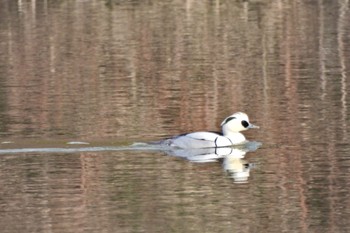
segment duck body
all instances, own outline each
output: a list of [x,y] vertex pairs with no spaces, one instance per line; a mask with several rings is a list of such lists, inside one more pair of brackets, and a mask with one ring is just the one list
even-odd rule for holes
[[216,132],[205,132],[205,131],[182,134],[162,141],[162,144],[165,145],[178,148],[209,148],[226,147],[241,144],[247,141],[246,140],[245,136],[239,132],[250,128],[257,128],[259,127],[249,123],[248,116],[244,113],[238,112],[228,117],[221,123],[222,129],[222,133]]
[[238,133],[232,137],[227,137],[215,132],[206,132],[195,132],[176,136],[165,141],[167,145],[174,147],[183,148],[206,148],[221,147],[225,147],[234,145],[242,143],[246,140],[243,134]]

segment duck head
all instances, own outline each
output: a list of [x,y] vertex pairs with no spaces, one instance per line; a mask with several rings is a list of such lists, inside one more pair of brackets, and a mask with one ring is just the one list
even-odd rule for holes
[[224,136],[228,135],[242,131],[252,128],[259,128],[258,126],[254,125],[249,122],[249,119],[247,114],[240,112],[238,112],[228,117],[221,123],[222,131]]

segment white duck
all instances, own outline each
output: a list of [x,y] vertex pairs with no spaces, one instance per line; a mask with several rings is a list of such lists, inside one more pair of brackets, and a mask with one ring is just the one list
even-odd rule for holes
[[237,112],[230,116],[225,119],[221,124],[222,129],[222,133],[214,132],[198,132],[183,134],[162,141],[163,145],[180,148],[208,148],[225,147],[234,145],[243,144],[246,140],[245,136],[239,132],[246,130],[250,128],[259,128],[259,127],[250,123],[247,114],[241,112]]

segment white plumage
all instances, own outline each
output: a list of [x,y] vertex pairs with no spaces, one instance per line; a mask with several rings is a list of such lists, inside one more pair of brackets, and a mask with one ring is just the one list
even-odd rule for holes
[[222,133],[210,132],[197,132],[179,135],[165,140],[161,142],[161,144],[173,147],[182,148],[202,148],[225,147],[244,143],[246,140],[245,136],[239,132],[246,130],[250,128],[260,128],[250,123],[247,114],[240,112],[238,112],[226,118],[221,124],[222,129]]

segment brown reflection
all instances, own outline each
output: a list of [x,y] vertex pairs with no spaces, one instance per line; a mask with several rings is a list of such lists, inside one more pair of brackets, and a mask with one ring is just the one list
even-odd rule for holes
[[[154,127],[160,136],[190,130],[210,128],[214,130],[225,115],[243,107],[246,104],[243,95],[247,90],[241,89],[245,82],[256,79],[252,69],[242,70],[241,66],[255,53],[252,45],[244,45],[241,38],[247,30],[241,31],[241,24],[225,24],[228,18],[235,14],[241,14],[241,5],[232,4],[229,11],[218,2],[213,6],[198,2],[171,5],[159,3],[153,4],[139,4],[134,10],[120,6],[109,9],[102,4],[67,3],[63,2],[59,4],[30,2],[21,2],[20,6],[8,3],[7,9],[13,8],[14,14],[7,14],[7,26],[4,30],[7,55],[6,66],[3,72],[9,73],[4,82],[7,91],[6,114],[9,120],[6,122],[8,135],[19,136],[23,135],[39,137],[72,136],[94,138],[114,136],[126,137],[154,132]],[[64,15],[64,9],[71,9],[76,6],[76,13]],[[248,22],[242,21],[242,26],[247,27]]]
[[[7,199],[10,195],[3,193],[7,212],[16,211],[25,203],[37,203],[38,216],[47,219],[46,223],[60,227],[58,222],[52,223],[52,216],[61,215],[59,222],[66,222],[69,215],[74,215],[76,221],[75,230],[90,221],[100,223],[100,228],[106,227],[108,232],[114,232],[113,223],[116,217],[124,216],[135,217],[135,221],[123,219],[118,227],[129,230],[130,224],[137,222],[146,225],[149,232],[154,232],[161,226],[164,233],[182,226],[184,231],[192,226],[204,226],[215,232],[214,226],[220,225],[222,231],[240,226],[247,232],[257,232],[273,230],[307,232],[342,231],[349,216],[345,210],[349,207],[347,191],[350,182],[346,174],[349,167],[346,156],[348,151],[349,113],[348,77],[349,69],[349,5],[347,0],[331,1],[122,1],[20,1],[3,1],[0,5],[0,132],[3,140],[31,137],[38,139],[76,138],[80,140],[106,140],[121,142],[146,141],[192,130],[216,130],[224,117],[236,111],[246,111],[255,123],[262,126],[261,131],[247,132],[248,138],[261,141],[266,145],[282,145],[258,158],[263,167],[260,175],[256,172],[247,186],[229,186],[228,181],[219,184],[222,178],[221,169],[208,165],[198,166],[188,163],[153,158],[144,164],[135,164],[127,158],[109,158],[92,155],[72,159],[76,170],[72,169],[76,187],[70,187],[67,175],[58,176],[52,181],[53,185],[76,191],[71,200],[63,194],[52,203],[47,190],[52,176],[45,169],[54,167],[58,157],[50,163],[40,156],[40,166],[33,167],[39,171],[40,182],[34,184],[33,193]],[[8,192],[15,193],[34,182],[26,180],[15,183],[33,172],[25,170],[12,174],[26,158],[20,157],[18,163],[8,165],[10,169],[0,169],[3,185]],[[106,197],[119,208],[108,209],[108,202],[95,206]],[[30,208],[20,216],[30,222]],[[74,213],[66,211],[66,205],[75,205]],[[44,190],[38,197],[34,197],[40,187]],[[221,224],[213,224],[212,215]],[[105,209],[109,210],[107,218],[103,214]],[[250,220],[239,218],[247,215]],[[100,208],[96,214],[93,207]]]

